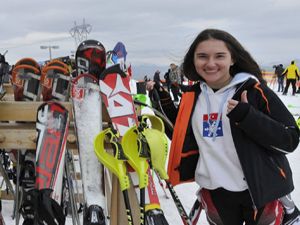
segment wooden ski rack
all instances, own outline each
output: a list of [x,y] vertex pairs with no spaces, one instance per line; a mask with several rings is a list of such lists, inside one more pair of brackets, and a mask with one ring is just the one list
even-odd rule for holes
[[[35,125],[37,109],[42,102],[28,102],[2,101],[0,104],[0,149],[36,149],[36,123]],[[74,131],[72,112],[72,106],[70,102],[63,102],[62,104],[67,108],[70,114],[70,124],[69,129],[68,140],[67,145],[69,149],[76,149],[76,141],[74,141],[75,136]]]
[[[5,97],[0,102],[0,149],[36,149],[36,123],[35,125],[37,109],[43,102],[30,102],[22,101],[18,102],[13,100],[13,93],[11,85],[4,85],[7,93]],[[74,129],[74,123],[72,109],[72,102],[60,102],[69,112],[70,125],[69,126],[69,133],[67,139],[67,148],[73,150],[77,149],[76,142],[76,137]],[[107,110],[103,110],[103,123],[104,127],[107,126],[107,122],[109,121],[109,117],[106,111]]]
[[[6,91],[6,95],[0,100],[0,149],[14,149],[18,150],[29,149],[35,150],[37,137],[36,128],[36,116],[38,107],[43,103],[42,101],[38,102],[14,101],[12,85],[5,84],[4,87]],[[118,179],[112,174],[112,186],[110,204],[110,225],[122,225],[128,222],[125,211],[125,207],[121,191],[120,191]],[[74,155],[78,155],[78,150],[75,130],[72,106],[72,102],[60,102],[69,112],[69,118],[70,120],[68,137],[67,138],[67,147]],[[135,224],[138,224],[140,219],[138,202],[136,194],[132,186],[130,187],[129,194],[131,200],[133,217]],[[110,121],[110,119],[106,108],[103,103],[102,112],[103,128],[107,128]],[[8,194],[4,191],[2,191],[2,199],[12,200],[15,198],[10,194]],[[81,192],[79,195],[75,196],[77,202],[83,202],[83,197]],[[80,173],[76,173],[74,179],[80,180],[81,177]]]

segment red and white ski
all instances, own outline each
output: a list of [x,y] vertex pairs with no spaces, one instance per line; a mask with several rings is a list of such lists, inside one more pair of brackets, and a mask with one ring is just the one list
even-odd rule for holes
[[69,120],[68,113],[67,109],[60,104],[56,102],[48,102],[42,104],[38,109],[37,118],[37,122],[36,127],[38,135],[37,139],[36,158],[36,187],[38,190],[45,189],[49,189],[53,190],[51,196],[59,205],[61,201],[62,191],[62,185],[64,162],[68,129]]
[[[128,129],[135,125],[138,126],[138,121],[133,100],[130,89],[130,77],[126,75],[124,71],[121,69],[119,64],[115,64],[117,65],[112,66],[107,69],[101,74],[99,82],[102,99],[106,107],[112,122],[114,129],[118,131],[121,137],[125,134]],[[148,173],[149,177],[149,181],[147,189],[148,191],[148,199],[146,196],[146,204],[149,211],[160,208],[159,200],[157,196],[155,185],[153,181],[151,173]],[[166,219],[163,219],[164,223],[160,224],[167,224]]]
[[99,41],[93,40],[87,40],[79,44],[78,49],[77,47],[75,62],[76,60],[76,76],[77,76],[83,73],[87,73],[92,75],[99,79],[99,77],[102,72],[105,68],[106,64],[106,54],[104,46]]

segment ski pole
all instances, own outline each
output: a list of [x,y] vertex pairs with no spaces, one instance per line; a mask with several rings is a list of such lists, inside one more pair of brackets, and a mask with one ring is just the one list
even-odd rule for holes
[[167,173],[165,170],[165,165],[166,159],[168,152],[168,145],[166,139],[164,135],[164,131],[163,122],[159,123],[159,117],[151,118],[151,116],[142,116],[142,121],[146,124],[148,118],[150,120],[154,129],[147,129],[147,134],[145,131],[145,135],[148,141],[150,151],[151,159],[151,164],[155,172],[157,173],[158,177],[166,181],[167,186],[181,218],[185,225],[193,225],[180,200],[173,186],[168,180],[169,178]]
[[164,193],[166,199],[169,199],[169,197],[166,191],[163,183],[161,178],[160,178],[156,172],[155,173],[158,179],[159,184],[161,187]]
[[197,199],[199,198],[197,198],[194,203],[192,208],[189,214],[189,217],[191,221],[192,225],[196,225],[199,219],[201,211],[202,211],[202,207],[201,202]]
[[[127,174],[127,171],[125,163],[128,160],[124,154],[123,149],[120,143],[118,143],[119,134],[114,130],[108,128],[103,131],[99,133],[96,137],[94,141],[94,147],[95,153],[99,161],[109,169],[113,173],[118,177],[120,183],[120,187],[123,194],[125,205],[128,223],[129,225],[133,225],[133,220],[132,213],[128,196],[128,191],[130,184],[129,178]],[[113,149],[114,155],[107,153],[104,146],[105,140],[107,138]]]
[[[71,205],[72,220],[73,224],[78,225],[80,225],[78,213],[77,208],[77,204],[75,199],[73,183],[71,176],[70,167],[70,163],[74,163],[72,161],[71,154],[67,148],[67,150],[65,160],[65,167],[66,179],[65,177],[68,186],[69,196],[70,201]],[[76,179],[76,176],[74,176],[74,179]],[[79,202],[79,197],[78,200]]]
[[169,181],[166,181],[166,183],[172,197],[177,209],[182,220],[185,225],[192,225],[191,221],[182,204],[177,194],[172,185]]
[[171,128],[169,129],[173,129],[173,125],[171,121],[165,116],[167,115],[165,115],[158,110],[147,104],[139,101],[138,100],[134,100],[134,102],[135,104],[143,106],[148,107],[152,110],[153,110],[154,114],[158,116],[158,118],[162,119],[168,126],[169,127]]
[[[148,185],[149,178],[148,177],[147,171],[149,167],[148,161],[149,157],[149,148],[145,139],[142,132],[143,128],[139,126],[139,127],[134,126],[128,130],[124,135],[121,142],[123,149],[124,153],[128,159],[129,164],[137,173],[139,178],[140,200],[140,223],[143,225],[145,222],[145,189]],[[132,143],[136,143],[137,145],[133,144]]]
[[293,104],[288,104],[287,107],[290,108],[300,108],[300,106],[292,105]]

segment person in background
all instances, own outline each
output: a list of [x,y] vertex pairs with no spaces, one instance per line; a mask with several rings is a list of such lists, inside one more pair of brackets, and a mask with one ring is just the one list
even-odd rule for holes
[[5,57],[5,55],[2,55],[0,52],[0,82],[7,83],[9,83],[9,72],[10,66],[6,60]]
[[144,77],[144,81],[147,82],[150,80],[146,74]]
[[291,83],[292,87],[293,91],[292,90],[292,95],[295,95],[296,91],[296,81],[299,80],[299,70],[295,63],[295,61],[291,61],[291,64],[284,70],[282,74],[286,76],[286,86],[284,90],[283,95],[287,95],[288,90]]
[[169,70],[165,73],[164,77],[168,91],[170,92],[171,90],[171,81],[169,75],[170,77],[170,69],[167,69]]
[[269,82],[269,86],[273,91],[275,87],[275,86],[278,81],[277,82],[277,77],[275,73],[273,74],[272,75],[271,80]]
[[159,70],[155,70],[157,71],[155,72],[153,77],[153,81],[157,83],[157,85],[161,85],[160,72]]
[[283,92],[284,90],[284,74],[283,76],[284,69],[282,64],[279,64],[279,65],[272,67],[275,68],[274,74],[275,74],[277,78],[278,88],[277,92]]
[[183,93],[178,111],[173,103],[167,91],[151,82],[146,83],[148,90],[156,88],[161,99],[161,104],[169,119],[175,123],[174,130],[172,137],[168,168],[169,181],[174,185],[187,182],[196,181],[199,186],[198,196],[205,210],[208,223],[212,225],[246,225],[297,224],[300,220],[299,211],[289,195],[294,189],[291,169],[286,154],[293,152],[297,148],[299,141],[299,130],[293,117],[277,95],[269,88],[263,78],[258,64],[239,42],[228,32],[216,29],[207,29],[198,34],[185,55],[183,63],[183,70],[186,77],[190,80],[195,82],[194,86],[182,87]]
[[171,84],[171,89],[173,97],[174,102],[178,103],[179,101],[180,90],[181,80],[180,68],[176,65],[176,64],[172,63],[170,65],[170,71],[169,76]]

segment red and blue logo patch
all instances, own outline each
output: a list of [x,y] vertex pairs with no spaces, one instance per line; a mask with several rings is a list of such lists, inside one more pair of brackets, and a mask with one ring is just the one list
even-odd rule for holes
[[[213,134],[216,128],[216,137],[221,136],[223,136],[222,120],[221,119],[222,117],[220,116],[220,120],[218,124],[217,125],[218,114],[219,113],[213,113],[209,114],[204,114],[203,117],[203,137],[213,137]],[[217,126],[217,129],[216,127]]]

